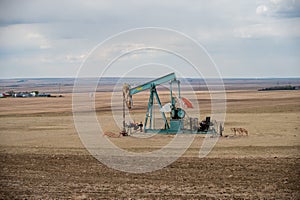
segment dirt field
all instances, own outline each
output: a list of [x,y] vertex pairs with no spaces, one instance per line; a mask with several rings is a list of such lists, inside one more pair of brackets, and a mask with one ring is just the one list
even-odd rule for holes
[[[220,138],[213,150],[206,158],[198,159],[199,149],[203,141],[203,136],[196,136],[192,145],[181,158],[169,166],[154,172],[142,174],[132,174],[113,170],[102,164],[90,155],[85,149],[81,143],[74,126],[71,105],[72,101],[71,94],[66,94],[61,98],[8,98],[0,99],[0,161],[0,199],[44,199],[48,198],[97,199],[197,199],[300,199],[300,141],[299,137],[300,119],[300,91],[284,91],[258,92],[254,90],[236,90],[227,92],[227,111],[224,135],[229,136]],[[159,148],[170,141],[172,136],[159,135],[148,139],[140,139],[132,137],[109,138],[112,142],[124,149],[137,152],[146,151],[152,151]],[[104,130],[118,133],[119,129],[111,122],[110,103],[111,92],[96,93],[96,107],[98,119],[105,124]],[[137,120],[144,120],[146,94],[135,97],[135,116]],[[199,92],[196,97],[200,100],[201,118],[205,117],[209,112],[209,95],[205,92]],[[234,136],[230,129],[234,127],[243,127],[249,131],[249,136]],[[167,94],[161,93],[162,100],[167,99]]]

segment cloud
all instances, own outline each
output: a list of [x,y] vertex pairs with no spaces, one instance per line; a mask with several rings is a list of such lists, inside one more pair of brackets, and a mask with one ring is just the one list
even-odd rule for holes
[[30,25],[12,25],[10,26],[0,27],[0,39],[1,49],[9,49],[9,50],[13,49],[17,50],[48,49],[52,47],[50,40],[44,35],[37,30],[34,26]]
[[238,38],[248,39],[261,38],[300,38],[300,1],[292,0],[263,0],[256,8],[256,12],[257,18],[252,17],[252,23],[247,25],[237,26],[239,27],[234,28],[234,36]]
[[51,48],[51,45],[48,39],[44,36],[39,33],[35,32],[29,32],[26,36],[26,38],[30,40],[30,41],[34,41],[38,43],[39,44],[39,48],[42,49],[47,49]]
[[265,5],[261,5],[257,7],[256,12],[258,15],[263,15],[269,11],[269,8]]
[[242,38],[271,38],[269,37],[276,38],[299,38],[300,36],[300,25],[298,21],[299,20],[280,20],[282,21],[268,22],[259,24],[255,24],[246,26],[239,27],[235,29],[234,28],[234,33],[235,37]]
[[65,58],[68,62],[72,63],[77,62],[82,62],[87,56],[87,55],[85,52],[84,54],[76,55],[69,54],[65,56]]
[[[180,31],[194,38],[206,47],[212,57],[223,55],[217,64],[221,65],[229,58],[236,59],[241,67],[250,61],[246,59],[255,53],[256,49],[244,47],[240,49],[239,45],[246,43],[257,47],[262,42],[267,41],[266,48],[273,50],[275,40],[282,40],[280,44],[284,45],[286,40],[290,41],[282,54],[280,58],[284,59],[284,56],[291,58],[290,49],[299,46],[300,31],[299,14],[299,1],[287,0],[260,0],[256,1],[250,0],[237,2],[233,0],[189,1],[176,0],[172,1],[163,1],[159,0],[147,1],[132,0],[124,1],[113,0],[109,1],[77,0],[65,0],[57,1],[45,0],[41,1],[35,0],[20,1],[16,0],[1,0],[0,5],[0,70],[9,72],[4,76],[9,77],[20,76],[27,71],[24,75],[37,76],[46,73],[42,76],[54,76],[58,74],[50,71],[54,68],[59,71],[59,75],[70,74],[71,68],[76,68],[92,48],[109,37],[122,31],[134,28],[147,27],[164,27]],[[149,35],[134,44],[121,41],[114,46],[109,46],[103,51],[101,56],[108,59],[132,49],[151,45],[152,40],[155,35]],[[122,58],[130,63],[147,57],[156,56],[157,52],[143,51],[139,53],[131,54]],[[169,41],[173,48],[188,48],[175,39],[160,37],[164,39],[160,43]],[[228,54],[236,49],[244,55],[238,58]],[[292,55],[294,69],[299,56]],[[257,61],[261,59],[260,55],[256,55]],[[234,77],[234,71],[228,71],[228,74],[232,73]],[[274,51],[274,57],[279,56]],[[25,70],[17,70],[23,67]],[[280,61],[275,63],[279,65]]]
[[300,17],[300,1],[296,0],[268,0],[263,4],[259,5],[256,10],[256,14],[262,16],[278,17],[287,18],[293,18]]

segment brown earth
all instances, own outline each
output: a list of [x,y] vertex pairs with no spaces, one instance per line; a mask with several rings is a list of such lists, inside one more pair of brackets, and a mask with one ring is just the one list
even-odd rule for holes
[[[160,170],[143,174],[132,174],[114,170],[102,164],[90,155],[82,145],[75,129],[72,115],[71,94],[66,94],[61,98],[8,98],[0,99],[0,157],[1,161],[0,182],[0,199],[45,199],[50,198],[93,199],[118,199],[122,198],[131,199],[276,199],[300,199],[299,187],[300,173],[300,142],[299,138],[300,118],[300,91],[283,91],[259,92],[252,90],[227,91],[227,111],[224,135],[229,136],[220,138],[214,148],[206,158],[198,158],[199,149],[205,137],[197,134],[192,145],[181,158],[172,164]],[[152,151],[158,149],[169,142],[173,136],[167,135],[157,135],[147,139],[132,137],[109,138],[113,143],[122,148],[133,152]],[[96,107],[98,119],[103,125],[104,131],[117,134],[120,130],[112,120],[110,103],[111,93],[107,92],[96,93]],[[135,107],[133,111],[136,120],[144,120],[148,92],[134,97]],[[210,113],[210,100],[207,92],[198,92],[197,96],[201,110],[201,119]],[[249,132],[249,136],[234,136],[229,128],[238,127],[246,128]],[[168,98],[167,93],[162,92],[160,97],[165,104]],[[122,111],[117,106],[117,112]]]

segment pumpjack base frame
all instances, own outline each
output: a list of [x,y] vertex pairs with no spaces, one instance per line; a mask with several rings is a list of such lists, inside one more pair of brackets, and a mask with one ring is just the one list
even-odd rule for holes
[[146,133],[150,133],[167,134],[218,134],[216,130],[212,127],[207,130],[203,131],[198,130],[198,127],[192,128],[193,126],[191,125],[187,127],[188,126],[184,126],[184,124],[183,119],[171,119],[169,128],[159,129],[155,129],[147,127],[144,128],[144,132]]
[[187,129],[179,130],[163,129],[144,129],[145,134],[146,133],[150,133],[165,134],[217,134],[217,132],[213,130],[203,131],[195,131]]

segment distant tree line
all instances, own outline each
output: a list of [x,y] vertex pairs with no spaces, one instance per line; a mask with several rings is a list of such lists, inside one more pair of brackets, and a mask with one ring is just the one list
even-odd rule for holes
[[264,91],[279,90],[294,90],[298,89],[298,87],[290,85],[286,85],[284,86],[277,86],[265,88],[260,89],[257,91]]

